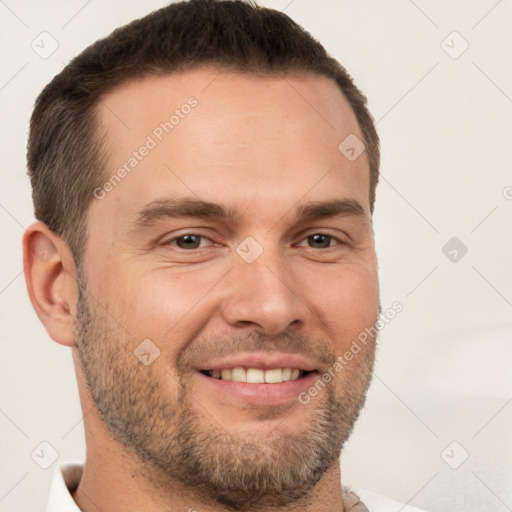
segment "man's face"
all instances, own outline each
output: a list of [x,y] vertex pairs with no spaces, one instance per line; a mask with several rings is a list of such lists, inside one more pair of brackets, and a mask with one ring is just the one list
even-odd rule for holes
[[[203,488],[206,494],[232,507],[248,509],[258,503],[284,504],[305,495],[335,462],[360,410],[371,375],[375,340],[371,340],[342,370],[332,370],[337,357],[344,354],[358,334],[375,323],[379,309],[377,269],[369,207],[369,171],[365,153],[353,161],[342,154],[337,146],[351,133],[363,139],[353,112],[333,81],[322,77],[251,77],[205,68],[168,76],[154,77],[129,83],[101,99],[98,116],[109,141],[109,167],[104,181],[118,174],[96,197],[88,213],[88,239],[80,276],[87,291],[80,297],[76,322],[78,351],[91,392],[107,428],[138,462],[158,473],[164,486],[166,478]],[[331,378],[311,394],[308,390],[330,369]]]

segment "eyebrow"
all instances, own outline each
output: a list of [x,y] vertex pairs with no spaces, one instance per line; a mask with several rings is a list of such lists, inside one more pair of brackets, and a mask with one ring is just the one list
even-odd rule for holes
[[359,202],[353,199],[336,199],[334,200],[310,202],[300,206],[297,208],[296,215],[296,220],[306,220],[328,218],[334,217],[357,216],[365,216],[366,214],[364,209]]
[[[152,201],[136,214],[135,220],[132,224],[135,229],[143,229],[151,227],[161,220],[167,218],[190,217],[205,219],[218,219],[235,218],[239,215],[237,210],[220,204],[191,198],[175,198]],[[298,206],[295,213],[295,222],[319,219],[350,216],[366,216],[365,210],[358,201],[351,199],[335,199],[324,201],[314,201]]]

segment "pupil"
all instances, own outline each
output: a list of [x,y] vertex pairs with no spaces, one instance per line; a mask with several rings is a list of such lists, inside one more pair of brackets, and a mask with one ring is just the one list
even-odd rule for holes
[[180,237],[177,241],[177,245],[181,248],[197,248],[199,245],[199,239],[200,238],[195,235],[186,235],[182,237]]
[[329,247],[330,240],[330,236],[321,234],[317,234],[310,237],[310,242],[313,246],[318,247],[323,247],[321,248]]

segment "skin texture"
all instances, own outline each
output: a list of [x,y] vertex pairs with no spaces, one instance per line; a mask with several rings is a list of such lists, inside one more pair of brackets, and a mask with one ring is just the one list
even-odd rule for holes
[[[24,237],[26,280],[35,309],[54,341],[72,347],[86,431],[87,457],[82,480],[73,497],[82,510],[176,510],[343,511],[338,454],[359,413],[370,381],[376,341],[372,340],[305,405],[294,396],[279,402],[266,401],[264,392],[254,401],[222,391],[196,370],[209,368],[216,359],[242,353],[301,355],[315,366],[317,379],[327,372],[361,332],[375,324],[379,311],[377,267],[369,205],[369,170],[365,153],[351,162],[337,148],[349,134],[363,137],[348,103],[332,80],[316,76],[257,77],[224,72],[206,67],[169,76],[152,77],[128,83],[104,97],[97,110],[101,129],[109,142],[110,178],[164,121],[192,97],[198,102],[167,135],[150,151],[115,187],[91,204],[87,219],[88,238],[81,268],[76,269],[67,245],[40,222],[30,226]],[[226,215],[156,217],[162,206],[183,198],[223,205]],[[297,218],[301,206],[335,200],[358,202],[360,213],[346,207],[342,216]],[[160,355],[146,366],[133,354],[144,339]],[[181,237],[191,233],[202,237],[198,248],[180,248]],[[250,264],[241,255],[240,248],[261,252]],[[319,232],[328,235],[326,246],[310,238]],[[45,258],[37,258],[39,246],[48,249]]]

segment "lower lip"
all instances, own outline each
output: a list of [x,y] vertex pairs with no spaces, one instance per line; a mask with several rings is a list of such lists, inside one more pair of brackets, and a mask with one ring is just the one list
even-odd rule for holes
[[294,400],[298,400],[300,393],[307,391],[314,383],[318,378],[317,372],[310,372],[303,377],[295,380],[278,383],[259,383],[255,384],[218,379],[205,375],[200,372],[196,372],[198,376],[205,385],[210,386],[217,392],[225,393],[242,400],[247,403],[254,405],[274,405],[281,404]]

